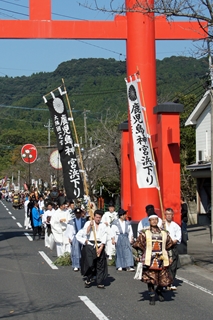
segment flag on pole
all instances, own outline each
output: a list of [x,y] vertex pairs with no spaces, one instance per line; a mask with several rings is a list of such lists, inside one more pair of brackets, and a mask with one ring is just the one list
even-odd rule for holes
[[128,82],[126,80],[127,88],[127,93],[129,106],[130,122],[132,133],[133,142],[134,158],[136,167],[137,183],[139,188],[149,188],[158,187],[156,176],[155,163],[152,154],[150,144],[150,137],[147,132],[147,129],[144,114],[145,108],[141,106],[140,97],[138,89],[138,79]]
[[71,200],[71,199],[82,198],[84,194],[83,182],[81,177],[77,160],[76,155],[74,143],[68,120],[67,111],[61,94],[56,97],[52,93],[52,99],[45,101],[49,108],[53,123],[54,131],[56,135],[58,149],[62,166],[63,171],[64,185],[66,192],[67,198]]

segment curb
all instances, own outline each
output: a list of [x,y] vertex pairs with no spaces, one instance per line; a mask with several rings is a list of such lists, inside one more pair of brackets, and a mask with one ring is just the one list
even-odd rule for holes
[[182,255],[179,254],[179,257],[181,266],[189,265],[190,264],[194,264],[194,262],[193,258],[189,255],[188,254]]

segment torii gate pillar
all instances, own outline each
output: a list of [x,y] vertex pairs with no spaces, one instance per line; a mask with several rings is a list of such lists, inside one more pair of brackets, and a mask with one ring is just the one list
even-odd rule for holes
[[[153,107],[157,105],[156,96],[157,98],[156,89],[156,69],[155,46],[155,25],[154,14],[143,14],[139,12],[127,12],[127,75],[133,75],[138,69],[140,73],[141,83],[142,91],[143,89],[144,100],[146,104],[147,116],[149,122],[150,132],[155,135],[156,132],[156,115],[153,114]],[[130,126],[129,127],[129,149],[130,181],[124,183],[123,187],[130,185],[131,202],[128,208],[128,212],[133,220],[140,220],[142,215],[145,213],[145,206],[150,203],[154,204],[155,208],[159,209],[159,201],[158,192],[156,188],[139,189],[137,184],[136,175],[136,169],[134,159],[133,144]],[[126,3],[127,8],[133,7],[136,1],[132,0],[127,0]],[[123,207],[126,207],[125,199],[123,199]],[[151,7],[153,4],[153,0],[149,1]]]

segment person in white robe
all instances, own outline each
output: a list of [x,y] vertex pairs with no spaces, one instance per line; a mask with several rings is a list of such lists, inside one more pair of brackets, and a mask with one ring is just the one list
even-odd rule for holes
[[24,225],[25,229],[32,229],[31,225],[30,216],[28,216],[28,203],[30,202],[29,197],[28,195],[27,195],[24,202],[24,210],[25,214]]
[[52,250],[54,245],[54,241],[53,236],[51,229],[51,221],[52,215],[53,215],[55,211],[51,202],[50,201],[47,205],[47,211],[46,209],[42,217],[42,222],[45,229],[45,238],[44,236],[45,247],[47,247],[51,249]]
[[87,221],[84,226],[84,228],[79,231],[76,236],[77,240],[83,245],[81,253],[82,256],[81,261],[81,272],[83,276],[87,277],[85,283],[85,287],[90,287],[93,278],[96,276],[97,287],[103,289],[104,287],[103,281],[107,278],[108,274],[107,259],[106,260],[105,245],[107,240],[107,236],[106,225],[100,221],[103,215],[103,211],[97,209],[94,213],[94,220]]
[[[178,246],[181,242],[182,236],[181,229],[179,225],[173,221],[174,212],[172,208],[166,208],[165,211],[165,220],[163,220],[163,228],[167,231],[168,231],[171,238],[173,242],[173,246],[171,247],[172,253],[172,262],[169,267],[173,280],[173,282],[176,276],[177,269],[181,268],[180,261],[178,251]],[[167,289],[175,290],[177,289],[174,283]]]
[[59,207],[54,213],[51,218],[51,228],[56,246],[57,257],[64,255],[65,251],[70,253],[70,246],[68,237],[65,236],[65,232],[67,227],[67,225],[70,220],[70,214],[67,209],[66,211],[65,208],[65,198],[60,196],[59,201]]
[[[137,235],[139,235],[139,233],[143,230],[148,229],[150,227],[149,216],[152,215],[153,215],[154,211],[154,207],[151,203],[149,206],[148,204],[145,208],[146,214],[147,212],[147,217],[143,218],[138,224],[137,231]],[[162,220],[159,216],[158,218],[158,227],[161,228],[162,226]]]
[[109,260],[111,260],[113,255],[114,257],[115,255],[115,245],[112,244],[111,235],[111,227],[114,220],[118,218],[117,213],[115,210],[114,202],[110,201],[108,206],[108,210],[110,211],[106,211],[103,216],[101,221],[106,225],[107,229],[107,237],[106,248],[105,248],[107,256],[108,256]]
[[44,204],[44,200],[43,196],[40,196],[38,201],[39,207],[40,210],[44,210],[45,205]]
[[76,239],[76,235],[80,229],[81,230],[83,228],[86,221],[87,220],[81,217],[82,212],[81,208],[76,208],[74,211],[75,217],[74,219],[70,219],[72,220],[67,224],[67,228],[65,232],[65,236],[68,237],[70,244],[71,255],[72,267],[75,272],[78,271],[79,271],[80,267],[81,251],[82,244]]

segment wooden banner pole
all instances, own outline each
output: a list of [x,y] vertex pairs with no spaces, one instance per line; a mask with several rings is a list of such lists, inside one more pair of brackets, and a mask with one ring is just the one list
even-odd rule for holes
[[[150,147],[153,161],[155,162],[154,168],[157,182],[158,188],[157,186],[159,198],[160,203],[160,207],[162,215],[162,219],[164,220],[164,212],[162,198],[160,190],[160,188],[158,176],[156,164],[153,148],[152,142],[149,125],[148,122],[147,114],[148,113],[144,112],[146,125],[147,129],[147,132],[150,138],[149,140],[150,142]],[[137,69],[136,79],[138,75],[140,84],[139,88],[140,90],[142,105],[143,106],[145,107],[145,101],[143,92],[142,87],[142,79],[141,81],[139,70]]]
[[[74,132],[78,150],[80,162],[82,173],[83,171],[83,178],[85,193],[87,196],[89,195],[88,188],[86,180],[86,176],[84,168],[83,161],[78,138],[77,132],[73,116],[71,107],[65,84],[64,80],[62,77],[62,81],[65,93],[68,106],[71,118],[73,119],[72,121],[73,127]],[[97,253],[98,247],[96,233],[94,226],[95,225],[92,225],[92,229],[95,243],[96,251]],[[92,220],[94,219],[94,215],[91,208],[91,203],[89,198],[88,203],[90,220]]]

